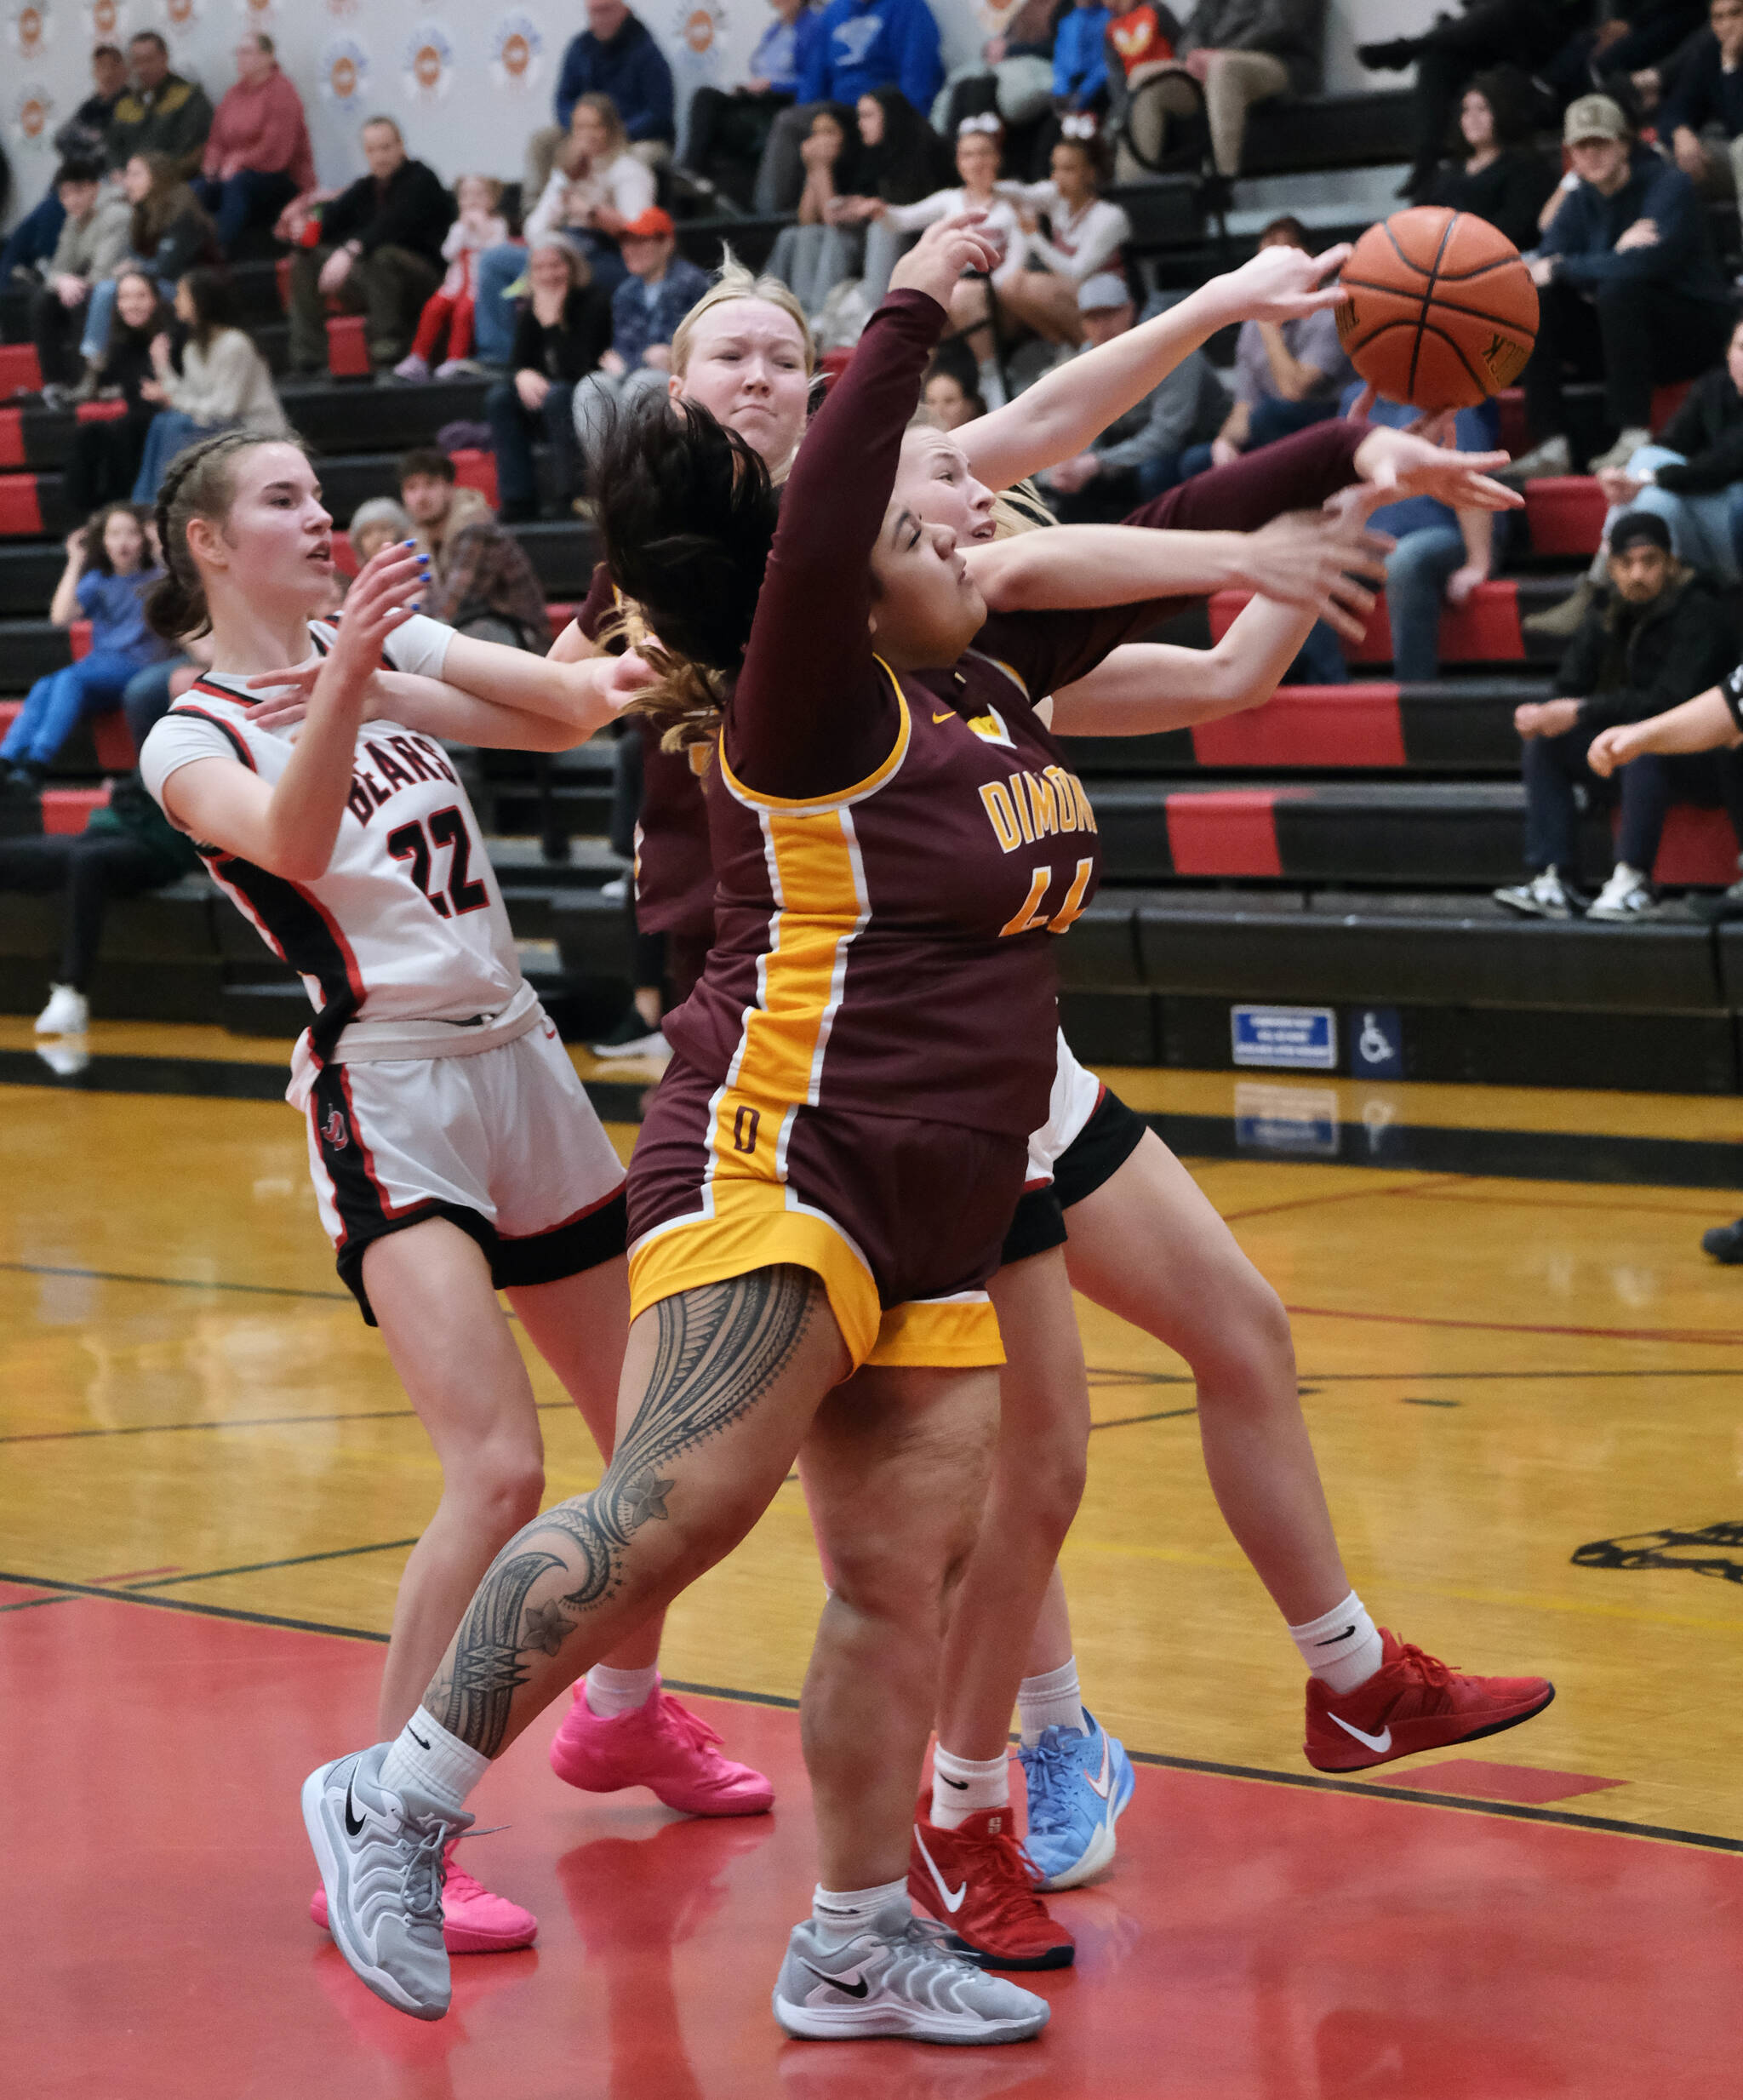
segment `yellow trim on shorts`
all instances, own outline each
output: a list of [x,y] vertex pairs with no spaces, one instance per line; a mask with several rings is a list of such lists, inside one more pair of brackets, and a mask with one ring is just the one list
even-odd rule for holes
[[876,1345],[864,1361],[877,1365],[968,1369],[1001,1366],[1007,1361],[995,1308],[984,1292],[943,1300],[909,1302],[883,1311]]
[[881,1311],[876,1284],[863,1259],[840,1227],[817,1210],[791,1208],[784,1185],[733,1180],[713,1184],[713,1216],[697,1215],[658,1227],[637,1242],[628,1255],[632,1319],[677,1292],[717,1284],[771,1266],[791,1265],[809,1269],[820,1279],[856,1370],[880,1344]]

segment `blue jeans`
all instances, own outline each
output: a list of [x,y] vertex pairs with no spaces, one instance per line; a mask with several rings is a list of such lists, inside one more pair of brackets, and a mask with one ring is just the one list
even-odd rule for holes
[[[1743,535],[1743,484],[1734,484],[1717,490],[1699,495],[1677,494],[1654,485],[1642,489],[1626,509],[1649,512],[1662,518],[1670,529],[1674,552],[1677,558],[1730,588],[1743,580],[1743,549],[1740,549],[1740,535]],[[1658,444],[1649,444],[1632,454],[1626,471],[1635,475],[1669,464],[1684,464],[1684,456]],[[1607,547],[1610,528],[1622,510],[1612,509],[1604,520],[1604,542]]]
[[503,509],[527,518],[536,510],[538,496],[532,448],[535,431],[542,426],[546,439],[556,455],[558,492],[566,498],[580,491],[580,472],[572,415],[573,386],[553,382],[539,412],[527,410],[511,380],[494,384],[486,393],[485,413],[492,429],[497,469],[499,494]]
[[219,246],[226,256],[229,256],[243,232],[252,223],[271,227],[283,209],[297,194],[296,185],[289,174],[245,169],[224,180],[199,179],[193,185],[197,196],[214,219]]
[[66,215],[55,192],[52,191],[17,224],[0,249],[0,285],[9,285],[14,268],[51,260]]
[[1553,867],[1564,876],[1578,878],[1579,849],[1575,787],[1583,788],[1590,802],[1605,809],[1620,801],[1614,860],[1649,875],[1655,862],[1666,813],[1674,802],[1725,807],[1743,844],[1743,770],[1732,752],[1718,751],[1677,755],[1643,754],[1607,781],[1592,773],[1586,757],[1598,730],[1580,724],[1557,736],[1529,738],[1523,745],[1522,769],[1527,799],[1525,863],[1534,873]]
[[[89,362],[98,362],[106,358],[109,345],[118,280],[113,277],[99,281],[93,288],[88,304],[83,333],[80,346],[82,356]],[[174,279],[158,279],[159,290],[167,301],[174,299],[175,286]]]
[[1446,581],[1467,559],[1463,536],[1455,526],[1432,526],[1403,535],[1386,561],[1386,590],[1392,634],[1394,678],[1400,683],[1426,683],[1438,677],[1438,628]]
[[528,249],[517,245],[506,244],[485,250],[477,261],[475,299],[474,354],[484,364],[506,368],[511,363],[517,318],[517,303],[506,296],[506,287],[518,278],[528,266]]
[[126,687],[140,667],[133,660],[112,652],[94,651],[81,661],[36,681],[0,747],[0,759],[31,762],[45,767],[52,763],[83,715],[104,712],[118,705]]
[[174,457],[183,449],[233,425],[229,424],[203,425],[180,410],[167,408],[159,410],[147,428],[140,466],[131,498],[135,504],[153,503],[164,473]]

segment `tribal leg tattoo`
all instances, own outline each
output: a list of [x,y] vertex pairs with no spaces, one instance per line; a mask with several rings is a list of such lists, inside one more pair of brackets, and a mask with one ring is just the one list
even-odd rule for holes
[[[649,1522],[669,1521],[670,1463],[727,1431],[769,1393],[810,1325],[818,1282],[809,1270],[781,1266],[683,1293],[657,1304],[657,1354],[644,1399],[597,1490],[544,1512],[506,1545],[486,1574],[424,1703],[446,1729],[493,1758],[504,1745],[514,1692],[529,1676],[533,1655],[555,1657],[588,1611],[614,1594],[622,1584],[624,1556],[635,1534]],[[527,1601],[536,1586],[545,1594],[535,1605]],[[553,1593],[548,1576],[566,1586]]]

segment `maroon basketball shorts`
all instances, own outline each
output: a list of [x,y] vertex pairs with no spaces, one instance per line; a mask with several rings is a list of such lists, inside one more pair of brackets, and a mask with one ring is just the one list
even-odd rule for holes
[[677,1293],[779,1264],[808,1267],[821,1279],[856,1369],[863,1364],[963,1368],[1002,1365],[1004,1355],[986,1289],[1024,1184],[1027,1152],[1024,1141],[935,1122],[763,1101],[701,1074],[677,1057],[660,1085],[634,1153],[628,1186],[632,1316]]

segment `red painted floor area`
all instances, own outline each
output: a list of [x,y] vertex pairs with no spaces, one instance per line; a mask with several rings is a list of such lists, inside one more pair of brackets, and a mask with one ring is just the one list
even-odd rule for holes
[[1743,1858],[1513,1819],[1143,1768],[1112,1876],[1058,1903],[1079,1938],[1078,1967],[1042,1982],[1055,2015],[1038,2044],[985,2051],[785,2042],[767,2000],[786,1930],[807,1905],[813,1873],[805,1788],[790,1712],[698,1701],[737,1753],[766,1765],[781,1790],[774,1816],[719,1825],[673,1820],[645,1795],[575,1796],[549,1773],[542,1725],[513,1748],[473,1805],[511,1828],[467,1846],[472,1869],[541,1914],[537,1950],[459,1961],[454,2013],[434,2028],[403,2019],[366,1994],[306,1915],[313,1876],[296,1806],[298,1782],[316,1762],[364,1740],[381,1652],[375,1645],[96,1599],[0,1588],[0,1742],[13,1783],[7,1821],[7,1985],[0,1998],[0,2086],[11,2100],[283,2100],[291,2093],[336,2100],[1631,2100],[1733,2091],[1737,1977],[1743,1970]]

